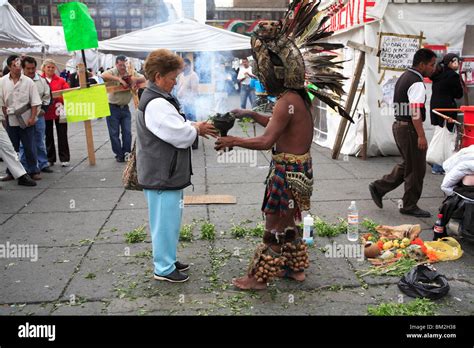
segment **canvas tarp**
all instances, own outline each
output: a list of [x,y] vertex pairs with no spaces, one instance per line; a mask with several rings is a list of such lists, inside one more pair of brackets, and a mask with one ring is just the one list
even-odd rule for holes
[[107,40],[99,42],[99,51],[106,53],[121,53],[131,57],[144,58],[152,51],[159,48],[165,48],[177,52],[210,52],[225,51],[250,50],[250,38],[246,36],[235,33],[222,29],[199,23],[193,20],[182,18],[177,20],[163,23],[129,33]]
[[5,0],[0,0],[0,48],[11,49],[9,48],[32,47],[40,47],[44,46],[40,36],[35,32],[24,18],[16,11],[14,7]]
[[[462,50],[464,35],[467,24],[474,24],[474,19],[471,15],[474,11],[474,3],[433,3],[403,4],[389,3],[383,14],[382,20],[375,20],[350,30],[346,30],[331,37],[329,41],[345,43],[349,40],[377,48],[379,44],[378,32],[418,35],[422,31],[425,38],[422,42],[432,45],[440,45],[449,44],[450,49]],[[365,70],[362,77],[360,87],[365,80],[365,92],[360,101],[358,109],[355,115],[356,125],[351,125],[343,147],[340,153],[353,155],[358,153],[363,142],[363,115],[367,117],[368,141],[368,156],[385,155],[395,155],[399,154],[392,135],[393,109],[382,103],[393,99],[393,86],[401,72],[387,70],[382,79],[382,71],[379,72],[379,58],[367,55]],[[328,110],[323,131],[316,124],[315,141],[324,147],[333,148],[334,143],[341,118],[333,112]],[[344,75],[351,77],[359,54],[352,49],[346,48],[343,55],[350,62],[344,63]],[[429,114],[424,126],[430,141],[433,129],[430,123]],[[428,111],[431,92],[431,84],[426,82],[427,94],[427,105]],[[346,90],[350,88],[351,79],[346,82]]]

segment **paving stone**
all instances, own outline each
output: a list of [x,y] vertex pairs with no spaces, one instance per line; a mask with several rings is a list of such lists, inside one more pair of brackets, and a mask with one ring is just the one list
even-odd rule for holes
[[59,212],[51,213],[51,212],[27,214],[18,214],[3,225],[0,234],[0,243],[5,243],[5,241],[22,244],[27,243],[41,246],[63,246],[80,245],[87,240],[92,240],[97,234],[100,228],[109,214],[107,211],[99,211],[95,212],[77,212],[63,213]]
[[2,271],[0,274],[0,282],[2,286],[0,289],[0,303],[13,303],[44,302],[57,300],[74,272],[74,268],[78,266],[80,260],[86,251],[86,247],[57,247],[53,248],[38,248],[38,260],[32,263],[31,258],[25,259],[10,258],[6,259],[0,259],[0,268]]
[[45,212],[56,211],[60,212],[79,211],[112,210],[125,190],[120,188],[89,188],[71,189],[51,189],[45,192],[37,198],[21,212]]

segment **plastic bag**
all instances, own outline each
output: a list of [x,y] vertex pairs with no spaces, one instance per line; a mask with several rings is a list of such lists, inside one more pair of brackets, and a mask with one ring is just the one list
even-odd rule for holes
[[398,284],[399,289],[408,296],[418,298],[426,298],[434,300],[441,298],[449,292],[450,287],[445,276],[440,274],[424,265],[420,265],[415,267],[402,277]]
[[428,147],[427,153],[426,160],[429,164],[435,164],[442,165],[444,161],[451,157],[455,153],[456,139],[457,136],[456,131],[451,132],[445,127],[442,128],[437,126],[436,125],[434,134],[432,139]]
[[427,248],[428,252],[432,252],[436,257],[438,261],[446,261],[459,259],[462,256],[463,252],[460,245],[454,238],[450,237],[444,237],[446,238],[441,238],[436,241],[428,241],[424,243]]

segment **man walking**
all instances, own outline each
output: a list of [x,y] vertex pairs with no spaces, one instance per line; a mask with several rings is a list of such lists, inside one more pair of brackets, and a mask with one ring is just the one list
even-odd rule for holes
[[404,182],[405,192],[403,198],[403,206],[399,208],[400,213],[417,217],[431,217],[430,213],[419,208],[417,204],[422,194],[423,182],[426,170],[426,160],[427,142],[423,126],[426,116],[425,102],[426,94],[423,78],[431,76],[435,72],[436,60],[436,54],[428,49],[420,49],[414,54],[413,66],[401,75],[396,84],[394,94],[395,120],[392,128],[395,141],[402,157],[403,162],[395,166],[390,174],[386,175],[381,179],[371,183],[369,188],[373,201],[379,208],[383,208],[382,197],[387,193],[395,189]]
[[237,78],[241,86],[240,92],[241,100],[241,109],[246,109],[247,99],[249,99],[251,105],[251,109],[254,105],[255,101],[255,95],[253,91],[250,86],[251,79],[256,77],[252,72],[252,67],[251,67],[247,58],[243,58],[242,61],[242,65],[240,68]]
[[[21,62],[20,57],[13,55],[7,58],[7,62],[10,72],[0,80],[2,92],[2,110],[7,123],[6,129],[14,148],[16,152],[19,152],[20,142],[23,144],[26,158],[26,170],[33,180],[40,180],[39,169],[37,163],[37,157],[36,148],[34,140],[38,109],[41,104],[41,100],[35,84],[32,80],[21,73]],[[7,170],[8,174],[2,181],[13,180],[13,175]]]
[[[117,162],[125,162],[125,158],[131,151],[132,138],[131,127],[131,114],[128,105],[132,98],[131,90],[127,90],[108,94],[111,115],[106,118],[112,148]],[[129,76],[127,72],[127,57],[121,55],[116,57],[116,67],[106,71],[101,75],[105,82],[113,82],[108,85],[115,86],[121,85],[125,88],[134,88],[136,84],[145,82],[144,76],[135,72],[133,76]],[[122,139],[120,139],[120,132],[122,135]]]
[[[32,79],[36,86],[42,103],[37,116],[37,121],[34,127],[35,129],[34,140],[36,148],[38,164],[38,168],[43,172],[52,174],[53,170],[49,168],[48,160],[45,142],[45,135],[46,125],[44,115],[48,108],[51,102],[51,92],[47,81],[37,73],[37,63],[35,58],[27,56],[22,61],[22,66],[24,75]],[[22,146],[20,149],[20,156],[22,164],[26,167],[26,157]]]

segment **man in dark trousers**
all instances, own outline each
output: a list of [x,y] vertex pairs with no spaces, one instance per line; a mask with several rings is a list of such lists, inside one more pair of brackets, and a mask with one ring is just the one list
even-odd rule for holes
[[426,94],[423,78],[429,77],[434,73],[436,64],[436,54],[428,49],[420,49],[414,54],[413,66],[401,75],[396,84],[394,95],[395,121],[392,128],[395,141],[402,157],[403,162],[395,166],[390,174],[386,175],[381,179],[373,182],[368,186],[373,200],[379,208],[383,207],[382,198],[385,194],[395,189],[404,182],[405,188],[403,199],[403,206],[399,208],[400,213],[417,217],[431,217],[430,213],[419,208],[417,204],[422,194],[423,182],[426,170],[426,152],[428,146],[423,126],[426,116],[425,102]]

